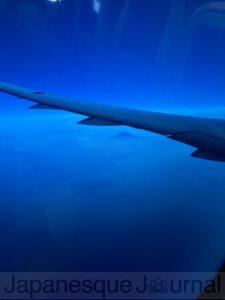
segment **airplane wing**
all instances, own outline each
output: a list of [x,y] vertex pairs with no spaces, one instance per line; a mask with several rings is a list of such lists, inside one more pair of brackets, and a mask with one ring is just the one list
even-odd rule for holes
[[225,162],[225,120],[187,116],[139,110],[89,102],[75,100],[73,99],[49,95],[43,92],[27,89],[4,83],[0,83],[0,91],[15,96],[20,99],[26,99],[34,102],[38,104],[30,106],[31,109],[60,109],[88,117],[78,123],[82,125],[109,126],[116,126],[123,125],[145,130],[163,135],[171,139],[187,144],[196,148],[192,156],[203,159]]

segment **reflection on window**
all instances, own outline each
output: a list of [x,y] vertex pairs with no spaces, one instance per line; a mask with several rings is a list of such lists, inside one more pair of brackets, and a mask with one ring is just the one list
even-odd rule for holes
[[213,0],[197,0],[193,1],[185,1],[186,10],[187,14],[187,17],[193,14],[196,10],[197,9],[203,5],[208,2],[210,2]]
[[62,2],[62,0],[46,0],[52,3],[57,3],[55,4]]
[[101,8],[101,4],[99,0],[93,0],[93,8],[96,13],[99,13]]
[[171,11],[171,4],[169,1],[159,0],[147,0],[149,1],[141,0],[132,0],[129,5],[126,20],[124,20],[124,25],[121,42],[121,46],[129,53],[138,57],[145,60],[152,61],[155,57],[165,29],[169,15]]
[[96,36],[98,21],[98,14],[95,13],[99,10],[100,10],[100,2],[96,0],[93,3],[93,0],[84,0],[86,1],[82,1],[81,7],[80,18],[80,28],[83,33]]
[[211,93],[213,97],[213,95],[217,97],[220,95],[224,96],[225,92],[224,84],[225,78],[225,62],[224,58],[225,48],[224,40],[225,32],[225,28],[218,26],[214,26],[205,24],[203,25],[199,25],[196,29],[191,43],[191,47],[188,59],[186,63],[186,71],[184,75],[184,80],[185,86],[203,95]]

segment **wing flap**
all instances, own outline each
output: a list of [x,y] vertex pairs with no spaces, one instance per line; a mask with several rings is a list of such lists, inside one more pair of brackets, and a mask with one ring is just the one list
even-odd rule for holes
[[100,126],[120,126],[120,124],[97,118],[96,118],[89,117],[85,119],[78,122],[78,124],[83,125]]
[[43,109],[52,110],[56,110],[59,109],[53,106],[42,104],[36,104],[31,106],[30,105],[29,109]]

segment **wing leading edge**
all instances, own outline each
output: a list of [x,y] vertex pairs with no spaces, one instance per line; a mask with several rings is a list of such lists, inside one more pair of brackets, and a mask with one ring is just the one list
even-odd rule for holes
[[24,99],[32,101],[38,104],[35,108],[46,109],[60,109],[89,117],[79,124],[89,125],[110,126],[123,125],[145,130],[160,134],[172,139],[192,146],[198,149],[191,155],[194,157],[216,161],[221,161],[225,162],[225,120],[177,115],[139,110],[89,102],[78,101],[70,98],[53,96],[48,94],[27,89],[4,83],[0,83],[0,91],[15,96],[20,99]]

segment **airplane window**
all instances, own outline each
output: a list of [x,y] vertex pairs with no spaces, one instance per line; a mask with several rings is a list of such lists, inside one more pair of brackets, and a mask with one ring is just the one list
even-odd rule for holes
[[[225,142],[225,0],[0,0],[0,92],[0,130],[0,209],[1,213],[0,228],[1,245],[0,256],[0,271],[43,272],[105,272],[165,271],[172,272],[199,272],[203,270],[215,273],[225,259],[224,235],[225,231]],[[166,298],[167,294],[148,294],[143,297]],[[198,118],[208,113],[213,120]],[[184,294],[180,297],[176,294],[174,298],[191,299]],[[119,282],[109,283],[112,290]],[[112,294],[101,298],[115,298]],[[0,299],[8,299],[2,296],[0,287]]]

